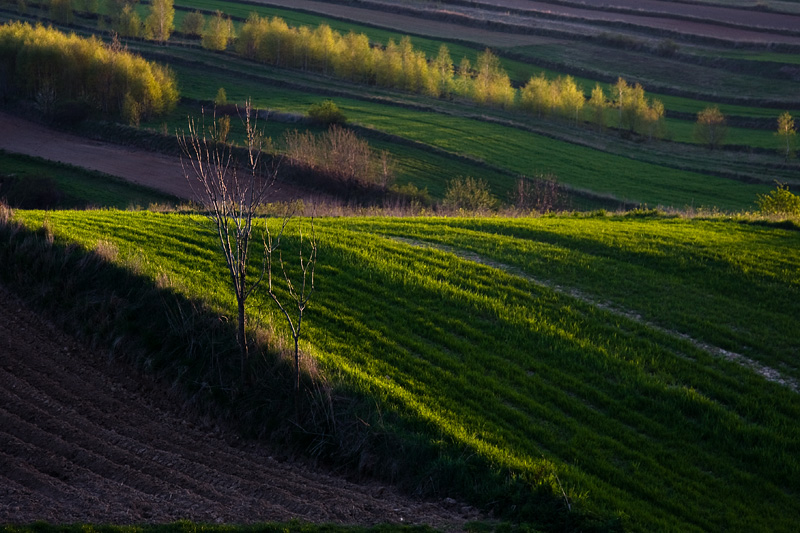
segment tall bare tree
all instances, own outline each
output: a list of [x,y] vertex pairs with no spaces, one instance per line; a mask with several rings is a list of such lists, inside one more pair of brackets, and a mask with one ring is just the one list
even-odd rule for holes
[[236,157],[231,146],[221,142],[220,126],[215,116],[207,132],[203,123],[199,127],[192,118],[188,120],[188,132],[177,135],[183,153],[182,162],[185,174],[197,198],[206,209],[208,218],[213,222],[217,233],[219,247],[224,256],[237,302],[238,315],[237,334],[241,357],[242,379],[245,379],[249,352],[246,334],[246,301],[263,281],[268,264],[268,255],[273,250],[266,250],[259,278],[249,279],[247,269],[253,234],[253,226],[257,208],[265,202],[276,175],[274,167],[268,170],[262,163],[261,155],[266,142],[258,127],[257,118],[248,99],[243,110],[242,122],[246,133],[246,157]]

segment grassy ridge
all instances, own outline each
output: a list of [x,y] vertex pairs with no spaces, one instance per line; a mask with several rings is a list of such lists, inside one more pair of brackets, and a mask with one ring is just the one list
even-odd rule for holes
[[[790,531],[800,518],[800,462],[792,452],[800,442],[800,397],[786,387],[766,381],[750,370],[710,354],[670,330],[674,329],[743,354],[797,377],[793,356],[798,351],[788,318],[797,314],[800,291],[796,270],[800,240],[798,231],[719,220],[555,217],[529,220],[405,219],[319,219],[316,225],[321,244],[315,297],[310,308],[305,350],[315,355],[334,383],[376,402],[383,416],[368,420],[376,427],[441,451],[439,455],[416,457],[410,444],[391,449],[396,468],[412,470],[421,490],[464,495],[479,504],[532,519],[536,511],[499,479],[516,479],[564,490],[571,504],[591,513],[615,517],[635,531]],[[121,257],[142,256],[138,269],[154,279],[164,271],[192,296],[203,295],[232,314],[234,304],[222,287],[226,272],[213,253],[213,236],[201,219],[148,213],[95,212],[46,214],[57,238],[92,246],[101,238],[117,243]],[[573,289],[643,316],[643,321],[573,295]],[[399,241],[395,237],[447,244],[458,254]],[[21,212],[18,216],[34,228],[43,222],[44,212]],[[529,275],[562,288],[532,283]]]

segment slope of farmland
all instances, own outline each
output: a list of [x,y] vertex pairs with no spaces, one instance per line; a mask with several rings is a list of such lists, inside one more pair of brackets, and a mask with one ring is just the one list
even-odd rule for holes
[[[738,9],[693,5],[682,2],[668,2],[656,0],[649,2],[615,2],[611,4],[594,0],[573,3],[524,0],[483,0],[469,4],[482,8],[487,7],[498,10],[511,9],[520,13],[555,15],[606,22],[619,22],[646,27],[672,30],[680,33],[765,42],[771,42],[775,35],[775,30],[785,30],[796,34],[800,25],[800,17],[789,15]],[[731,31],[733,28],[747,29],[746,32]]]
[[[367,409],[358,410],[359,424],[376,428],[374,455],[367,463],[377,472],[414,482],[416,490],[441,496],[459,494],[477,506],[527,521],[548,532],[581,527],[565,505],[590,517],[604,517],[610,530],[657,531],[790,531],[800,518],[800,463],[792,451],[800,445],[797,342],[793,317],[800,311],[799,234],[792,225],[774,226],[735,220],[685,220],[640,213],[625,217],[548,217],[536,219],[317,219],[315,226],[320,245],[315,294],[306,316],[305,352],[314,356],[339,392],[366,398]],[[19,212],[17,216],[33,229],[46,221],[59,247],[74,243],[92,249],[102,237],[120,250],[114,262],[154,281],[166,276],[187,296],[206,299],[230,317],[233,305],[224,289],[225,268],[212,252],[213,234],[199,216],[106,212]],[[297,256],[297,224],[284,237],[284,257]],[[256,321],[270,320],[264,296],[255,294]],[[207,363],[194,357],[189,367],[181,371],[195,376]]]
[[39,521],[55,523],[160,523],[182,519],[204,522],[247,523],[296,519],[313,522],[368,525],[382,523],[426,524],[445,529],[460,529],[466,520],[478,517],[475,512],[453,502],[449,506],[409,500],[387,487],[373,483],[358,485],[303,464],[274,458],[274,451],[221,430],[213,421],[203,421],[180,409],[183,400],[167,393],[165,387],[131,374],[130,370],[53,328],[0,285],[0,524],[23,524]]

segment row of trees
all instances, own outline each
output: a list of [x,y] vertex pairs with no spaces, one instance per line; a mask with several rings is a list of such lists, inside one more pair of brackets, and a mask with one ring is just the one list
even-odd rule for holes
[[[248,58],[277,66],[321,72],[358,82],[448,98],[454,95],[471,99],[478,104],[506,108],[517,107],[536,116],[558,116],[577,123],[583,118],[601,129],[607,125],[610,108],[617,111],[616,127],[651,139],[664,137],[665,133],[665,108],[660,100],[648,98],[641,84],[629,84],[620,77],[607,95],[598,83],[588,98],[570,75],[548,80],[543,73],[533,77],[518,92],[513,86],[499,59],[488,49],[478,55],[474,67],[466,56],[456,67],[446,46],[442,44],[435,58],[429,61],[423,51],[415,50],[408,35],[396,43],[391,39],[385,47],[373,47],[366,35],[352,32],[344,35],[323,24],[313,29],[307,26],[291,27],[280,17],[269,18],[251,14],[236,38],[232,21],[219,11],[208,20],[200,11],[185,15],[181,30],[187,35],[200,37],[203,47],[212,50],[225,50],[233,41],[236,52]],[[175,27],[173,0],[152,0],[148,17],[143,23],[134,8],[135,0],[110,0],[117,14],[112,23],[120,35],[166,41]],[[695,130],[696,139],[713,149],[721,144],[726,132],[725,119],[716,107],[699,112]],[[72,8],[96,9],[97,0],[50,0],[51,16],[57,19],[71,17]],[[789,127],[784,123],[777,129],[783,143],[782,151],[787,159],[794,151]]]
[[549,80],[542,74],[533,78],[519,91],[514,88],[498,57],[488,49],[478,55],[474,67],[466,56],[456,67],[446,46],[441,46],[436,57],[429,61],[424,52],[414,49],[409,37],[404,37],[397,43],[391,39],[385,47],[372,47],[366,35],[350,32],[344,36],[323,24],[314,29],[304,26],[294,28],[278,17],[268,18],[252,14],[242,28],[235,42],[235,51],[244,57],[276,66],[321,72],[357,82],[420,93],[434,97],[449,97],[456,95],[471,99],[478,104],[506,108],[518,107],[539,116],[560,115],[578,122],[585,107],[591,108],[591,119],[601,126],[605,125],[605,110],[612,105],[620,109],[619,126],[651,138],[663,135],[664,107],[660,101],[647,99],[640,84],[630,85],[620,78],[614,89],[616,100],[607,100],[599,84],[588,102],[584,93],[570,76]]
[[110,115],[122,114],[126,119],[132,121],[169,112],[176,106],[179,97],[175,77],[168,69],[122,49],[118,42],[108,46],[95,37],[83,38],[39,25],[33,26],[27,23],[13,22],[0,26],[0,78],[5,80],[4,92],[9,95],[17,95],[34,99],[47,110],[59,102],[80,101],[100,112]]

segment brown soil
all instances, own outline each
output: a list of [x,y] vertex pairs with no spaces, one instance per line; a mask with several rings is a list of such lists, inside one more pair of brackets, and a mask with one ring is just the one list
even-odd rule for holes
[[[585,9],[530,0],[480,0],[481,3],[535,12],[550,13],[593,20],[626,22],[643,26],[723,39],[762,42],[785,42],[798,43],[800,39],[772,34],[768,30],[781,29],[797,31],[800,27],[800,17],[792,15],[710,6],[694,5],[656,0],[584,0],[578,2],[598,9]],[[608,6],[632,10],[641,11],[642,15],[623,14],[600,10]],[[740,25],[749,29],[735,29],[717,25],[715,22]],[[683,21],[672,17],[695,17],[699,22]]]
[[[194,195],[185,174],[179,157],[169,156],[109,143],[95,141],[48,128],[39,124],[0,111],[0,149],[69,164],[111,175],[185,199],[193,199]],[[270,199],[277,202],[301,198],[317,197],[321,195],[281,183],[274,185]]]
[[375,9],[365,8],[313,0],[251,0],[258,3],[292,9],[299,9],[330,16],[344,18],[351,21],[369,24],[393,30],[440,38],[469,41],[493,47],[509,47],[533,45],[554,42],[554,39],[529,35],[516,34],[471,27],[466,30],[463,25],[429,19],[424,17],[385,12]]
[[[792,24],[800,16],[766,13],[732,9],[717,12],[715,7],[704,6],[705,10],[698,8],[696,16],[708,22],[674,19],[665,13],[629,14],[567,6],[532,0],[482,0],[478,2],[518,10],[529,11],[531,15],[506,13],[474,7],[463,7],[436,2],[411,3],[395,0],[375,0],[364,2],[365,8],[342,5],[339,0],[329,3],[324,0],[253,0],[259,3],[290,8],[297,8],[397,30],[446,38],[466,40],[493,46],[521,46],[546,42],[543,38],[507,33],[465,26],[426,17],[428,13],[439,16],[457,13],[479,20],[487,20],[534,28],[549,26],[584,32],[593,27],[592,21],[616,22],[640,26],[642,30],[655,29],[739,42],[800,44],[800,36],[774,34],[770,29],[787,27],[783,19],[789,18],[787,29],[797,29]],[[401,15],[381,11],[381,5],[400,5],[406,9],[418,9],[419,15]],[[636,4],[635,0],[613,0],[611,5],[629,8]],[[547,14],[561,16],[561,21],[549,21],[536,15]],[[730,27],[714,24],[714,21],[741,24],[742,28]],[[752,17],[762,28],[757,28],[749,21]],[[599,5],[592,1],[586,4]],[[532,38],[535,42],[524,42]]]
[[182,413],[165,389],[135,374],[120,363],[89,350],[30,311],[25,305],[0,285],[0,524],[20,524],[40,520],[56,523],[159,523],[183,519],[206,522],[244,523],[298,519],[303,521],[368,525],[379,523],[427,524],[450,530],[461,530],[466,520],[478,518],[476,511],[449,500],[436,503],[414,501],[398,494],[394,489],[376,483],[354,484],[334,475],[298,463],[278,460],[270,449],[258,443],[246,442]]

